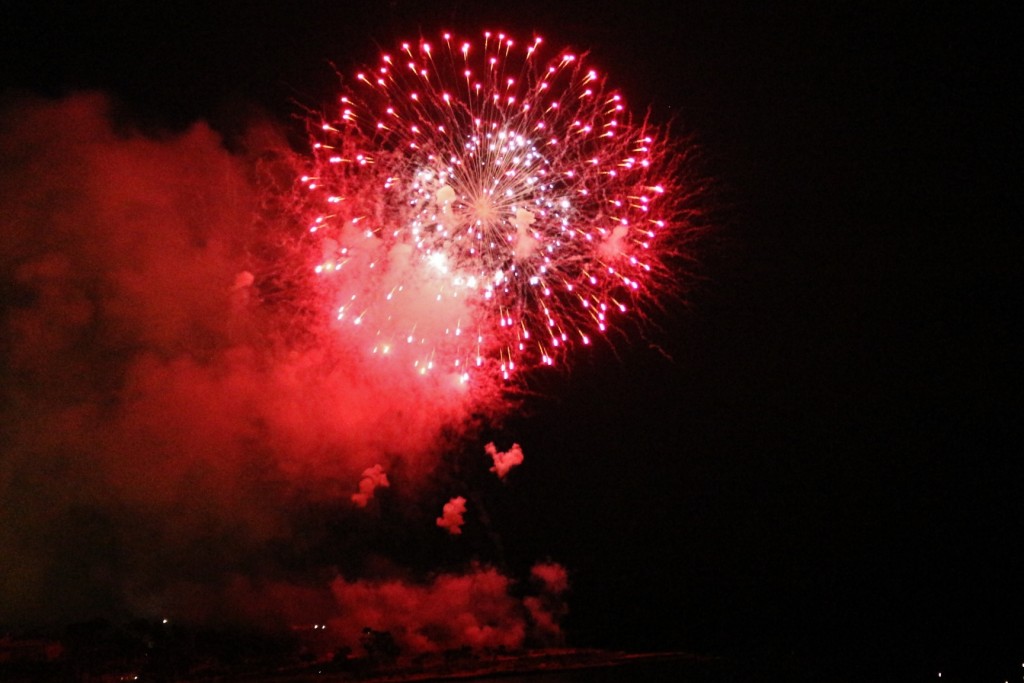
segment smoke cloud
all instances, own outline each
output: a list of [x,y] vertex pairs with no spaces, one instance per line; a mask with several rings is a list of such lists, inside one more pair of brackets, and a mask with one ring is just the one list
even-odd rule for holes
[[466,499],[461,496],[451,498],[449,502],[444,504],[443,509],[442,516],[436,519],[437,526],[446,529],[451,535],[458,535],[462,533],[461,527],[465,524],[464,515],[466,511]]
[[560,621],[567,613],[566,595],[569,588],[568,574],[563,566],[552,562],[545,562],[534,565],[531,570],[531,578],[539,588],[537,594],[524,597],[524,605],[529,612],[537,635],[542,641],[560,643],[563,637]]
[[527,614],[522,601],[510,596],[511,581],[493,568],[476,567],[464,574],[441,574],[425,585],[394,581],[372,581],[350,582],[340,579],[330,586],[342,617],[328,622],[330,629],[335,632],[342,642],[352,642],[358,639],[358,625],[389,632],[404,650],[416,652],[434,652],[465,645],[477,648],[521,647],[527,634]]
[[[334,606],[319,618],[363,628],[360,599],[394,594],[393,584],[324,579],[351,549],[311,538],[309,506],[332,513],[339,528],[346,528],[352,505],[364,506],[378,488],[401,479],[406,492],[413,491],[451,440],[464,435],[481,403],[471,393],[430,377],[411,379],[405,368],[353,345],[331,342],[330,327],[296,331],[295,323],[318,304],[290,293],[286,277],[265,268],[291,228],[271,211],[260,179],[269,159],[286,159],[290,153],[269,124],[257,126],[229,152],[217,132],[201,122],[180,133],[145,136],[123,124],[113,125],[105,97],[87,93],[59,101],[19,101],[0,108],[0,267],[0,623],[42,623],[123,614],[158,616],[171,612],[202,617],[206,604],[258,621],[270,614],[300,621]],[[519,637],[491,633],[515,608],[503,594],[508,580],[491,569],[469,577],[445,576],[413,593],[409,605],[434,613],[460,589],[497,596],[471,619],[453,621],[461,635],[401,635],[408,643],[505,642]],[[446,507],[444,528],[458,534],[465,500],[457,497]],[[303,544],[319,542],[315,560]],[[351,496],[351,482],[360,479],[359,492]]]
[[488,443],[485,447],[485,453],[493,459],[493,465],[489,471],[496,473],[499,478],[503,479],[511,469],[523,463],[524,459],[524,455],[520,446],[514,443],[510,449],[506,452],[498,452],[494,443]]
[[[191,607],[188,618],[207,621],[226,608],[240,614],[250,623],[276,624],[283,628],[315,633],[312,644],[324,656],[344,646],[360,654],[367,629],[389,634],[403,654],[433,653],[460,647],[516,649],[528,644],[555,645],[563,641],[559,622],[566,613],[566,571],[559,565],[547,562],[533,566],[529,583],[520,586],[493,567],[475,564],[460,573],[444,572],[419,581],[406,577],[350,579],[338,577],[323,586],[303,586],[242,576],[231,576],[216,593],[201,586],[179,586],[179,590],[190,592],[189,600],[180,600]],[[538,580],[540,574],[561,574],[563,583]],[[322,631],[312,629],[313,624],[328,626]]]
[[373,498],[375,489],[379,487],[387,487],[390,485],[381,465],[377,464],[372,467],[365,470],[359,483],[359,492],[351,496],[351,500],[359,507],[366,507],[369,500]]

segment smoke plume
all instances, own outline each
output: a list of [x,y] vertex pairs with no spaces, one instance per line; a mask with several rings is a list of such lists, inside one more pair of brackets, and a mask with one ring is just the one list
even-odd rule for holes
[[[302,327],[320,302],[297,295],[294,276],[306,264],[267,269],[277,253],[287,256],[291,225],[269,206],[262,173],[291,154],[271,125],[257,125],[228,151],[219,134],[201,122],[179,133],[141,134],[123,122],[113,125],[105,97],[87,93],[59,101],[18,101],[0,108],[0,266],[0,623],[50,623],[108,615],[213,614],[211,606],[258,622],[269,616],[300,621],[334,606],[320,617],[362,628],[357,576],[328,583],[353,546],[335,543],[309,510],[329,512],[345,540],[362,534],[348,500],[364,506],[376,488],[401,479],[406,492],[413,491],[451,439],[463,436],[480,404],[472,394],[428,377],[411,380],[406,369],[352,345],[331,343],[330,327]],[[411,604],[432,611],[461,587],[501,593],[505,578],[487,569],[471,587],[454,575],[439,581]],[[505,596],[475,622],[461,625],[464,642],[502,642],[512,636],[489,635],[488,629],[512,610]],[[445,526],[458,533],[454,511]]]
[[339,579],[330,586],[341,617],[327,623],[343,642],[351,642],[358,638],[357,625],[390,632],[404,651],[431,652],[467,645],[477,648],[488,647],[520,647],[527,633],[527,621],[523,603],[509,594],[510,580],[492,568],[476,567],[464,574],[442,574],[423,584],[394,581],[371,581],[351,582]]
[[507,452],[498,452],[494,443],[488,443],[485,447],[485,453],[491,457],[494,463],[490,470],[495,473],[501,480],[505,477],[511,469],[523,463],[524,459],[524,455],[521,447],[517,444],[513,444]]
[[451,498],[443,507],[442,516],[436,519],[437,526],[446,529],[451,535],[458,535],[462,533],[461,527],[465,524],[464,516],[466,509],[466,499],[461,496]]
[[390,485],[381,465],[377,464],[372,467],[365,470],[359,483],[359,492],[352,495],[351,500],[359,507],[366,507],[369,500],[373,498],[375,489],[379,487],[387,487]]
[[566,597],[569,588],[568,573],[561,565],[551,562],[545,562],[534,565],[531,570],[531,578],[539,589],[536,594],[524,597],[524,605],[529,611],[537,636],[546,642],[560,642],[563,638],[560,623],[561,619],[567,614]]

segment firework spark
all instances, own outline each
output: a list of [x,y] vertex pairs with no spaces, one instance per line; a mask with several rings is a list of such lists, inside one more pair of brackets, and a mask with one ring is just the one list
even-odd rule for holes
[[318,245],[315,269],[340,327],[350,331],[379,354],[400,357],[422,374],[439,368],[465,381],[481,370],[498,372],[506,380],[519,368],[553,364],[575,346],[587,346],[622,316],[664,287],[664,256],[680,226],[682,192],[677,187],[678,156],[662,132],[644,121],[634,121],[620,93],[606,86],[604,75],[587,65],[585,56],[563,51],[545,59],[540,37],[520,44],[504,33],[486,33],[475,43],[443,34],[441,42],[402,43],[395,52],[382,54],[378,67],[359,72],[335,109],[312,126],[312,166],[300,184],[308,229]]

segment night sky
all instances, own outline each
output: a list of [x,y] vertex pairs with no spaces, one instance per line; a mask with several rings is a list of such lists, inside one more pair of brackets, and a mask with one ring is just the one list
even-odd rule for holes
[[[587,50],[636,108],[697,146],[707,225],[681,299],[668,301],[647,329],[577,357],[572,371],[542,373],[530,381],[534,392],[506,422],[481,435],[503,447],[521,443],[527,461],[500,486],[455,453],[444,456],[462,463],[438,478],[471,489],[470,504],[487,512],[487,529],[469,527],[456,556],[477,555],[520,575],[539,559],[562,563],[570,575],[569,614],[563,624],[570,643],[632,649],[677,649],[720,654],[829,677],[930,679],[940,670],[974,680],[1019,680],[1024,659],[1024,502],[1020,474],[1020,292],[1020,128],[1006,102],[1019,87],[1020,37],[1007,14],[834,3],[770,7],[771,3],[391,2],[102,3],[104,10],[50,3],[7,3],[0,19],[0,91],[6,108],[34,96],[59,99],[83,90],[107,93],[116,121],[156,135],[173,135],[201,118],[230,141],[258,121],[272,121],[298,146],[305,137],[298,113],[335,97],[338,75],[375,60],[378,48],[448,28],[473,34],[487,27]],[[373,546],[396,562],[427,567],[436,546],[398,541]],[[384,512],[381,526],[402,526]],[[477,454],[477,442],[456,448]]]

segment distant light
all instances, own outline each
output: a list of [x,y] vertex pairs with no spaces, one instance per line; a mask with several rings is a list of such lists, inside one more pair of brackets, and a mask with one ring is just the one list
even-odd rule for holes
[[167,624],[168,623],[168,619],[164,618],[162,621],[163,624]]

